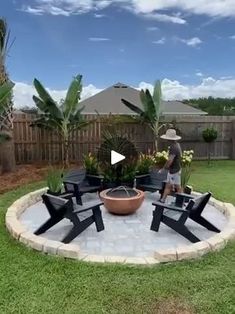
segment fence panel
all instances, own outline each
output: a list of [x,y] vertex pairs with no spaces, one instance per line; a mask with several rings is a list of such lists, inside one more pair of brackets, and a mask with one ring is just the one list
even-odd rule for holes
[[[235,138],[235,117],[216,117],[208,116],[186,117],[181,116],[177,117],[167,117],[164,122],[174,122],[182,137],[181,143],[183,149],[194,149],[196,159],[205,159],[207,156],[207,145],[202,138],[202,132],[205,128],[213,126],[218,132],[218,139],[211,146],[212,158],[221,159],[235,158],[234,148]],[[14,124],[14,132],[16,160],[18,164],[25,163],[41,163],[45,162],[56,163],[62,160],[62,147],[59,136],[55,132],[51,132],[30,126],[34,118],[34,115],[26,114],[16,114]],[[107,124],[102,120],[97,120],[97,116],[93,115],[87,115],[84,117],[88,120],[96,119],[95,122],[90,124],[86,129],[74,131],[70,136],[69,157],[72,162],[81,162],[84,154],[96,152],[102,140],[102,131],[107,128]],[[151,131],[147,126],[134,123],[127,123],[116,125],[115,129],[120,130],[130,140],[134,143],[139,151],[143,152],[154,151],[153,137]],[[163,149],[167,147],[166,143],[159,141],[159,149]]]

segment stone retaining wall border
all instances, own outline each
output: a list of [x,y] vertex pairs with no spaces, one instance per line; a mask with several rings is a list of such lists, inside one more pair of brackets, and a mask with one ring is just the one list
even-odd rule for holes
[[[235,208],[232,204],[219,201],[212,197],[209,203],[214,206],[227,217],[228,223],[224,230],[208,239],[197,243],[172,249],[159,250],[154,252],[153,257],[137,257],[115,256],[103,256],[80,253],[80,246],[73,244],[67,244],[57,241],[49,240],[43,237],[35,235],[26,228],[19,220],[20,215],[30,206],[41,200],[41,195],[46,192],[47,188],[44,188],[27,194],[23,196],[13,203],[8,209],[5,218],[6,227],[11,235],[20,242],[31,248],[48,254],[57,255],[66,258],[81,260],[89,262],[99,262],[146,265],[153,265],[155,264],[199,258],[211,251],[217,251],[225,247],[225,246],[229,240],[235,240]],[[194,192],[195,197],[201,193]]]

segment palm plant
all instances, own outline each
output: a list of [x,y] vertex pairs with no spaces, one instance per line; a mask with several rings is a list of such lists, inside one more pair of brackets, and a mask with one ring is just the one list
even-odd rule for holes
[[36,79],[34,79],[34,85],[39,97],[33,95],[33,99],[38,109],[38,116],[34,122],[33,125],[43,128],[56,131],[59,135],[61,139],[62,143],[62,157],[65,168],[69,165],[69,137],[71,133],[75,130],[80,130],[85,127],[93,121],[85,121],[81,113],[84,108],[81,108],[79,102],[82,89],[82,75],[77,75],[72,81],[68,89],[65,99],[58,103],[53,99],[40,82]]
[[1,97],[2,99],[1,103],[0,114],[0,127],[1,149],[1,156],[2,172],[14,171],[15,165],[14,143],[13,139],[13,110],[12,93],[13,83],[10,82],[6,68],[5,64],[7,55],[11,46],[10,41],[10,32],[8,29],[6,21],[0,17],[0,75]]
[[148,89],[140,91],[140,96],[141,102],[143,106],[143,109],[135,105],[124,99],[121,99],[122,101],[129,109],[138,114],[138,118],[137,118],[140,122],[148,125],[152,131],[154,136],[155,149],[158,150],[158,139],[159,131],[163,125],[159,126],[160,111],[161,97],[161,82],[157,81],[154,87],[153,96]]
[[14,85],[12,82],[8,82],[3,84],[0,86],[0,131],[0,143],[2,143],[8,139],[8,133],[5,131],[4,133],[4,122],[8,109],[6,100],[9,96]]

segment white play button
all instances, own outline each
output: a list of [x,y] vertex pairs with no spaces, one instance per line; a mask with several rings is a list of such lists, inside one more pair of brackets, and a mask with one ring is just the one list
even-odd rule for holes
[[115,151],[111,150],[111,164],[113,165],[125,159],[126,157],[124,155],[120,154]]

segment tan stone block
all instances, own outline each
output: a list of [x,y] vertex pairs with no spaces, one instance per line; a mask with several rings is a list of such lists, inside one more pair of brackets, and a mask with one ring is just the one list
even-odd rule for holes
[[216,251],[220,250],[224,248],[227,242],[227,241],[222,238],[219,234],[218,234],[214,236],[206,240],[206,241],[210,246],[212,251]]
[[178,260],[193,259],[197,258],[199,256],[196,248],[195,248],[191,245],[187,246],[182,246],[177,248],[176,250],[177,254],[177,258]]
[[105,256],[104,259],[105,257],[105,262],[112,263],[125,263],[126,259],[126,257],[124,256]]
[[64,245],[61,242],[57,241],[50,240],[46,240],[46,241],[43,245],[43,252],[54,255],[57,254],[58,248],[62,245]]
[[176,249],[163,249],[161,250],[155,251],[154,254],[154,258],[159,261],[162,262],[168,262],[175,261],[177,260],[177,256]]
[[10,207],[7,211],[5,217],[13,217],[17,219],[17,208],[15,207]]
[[12,235],[14,238],[18,239],[21,233],[26,232],[27,230],[27,228],[20,223],[17,219],[16,217],[6,216],[5,219],[5,224],[8,230]]
[[39,236],[37,236],[33,234],[32,233],[28,241],[28,245],[33,249],[37,250],[38,251],[43,251],[44,244],[46,243],[47,239]]
[[12,228],[11,232],[12,236],[16,239],[19,239],[20,235],[28,230],[27,229],[27,228],[18,222],[19,223],[15,224],[14,225]]
[[193,191],[192,194],[193,196],[197,197],[202,195],[202,193],[197,192]]
[[29,242],[33,234],[31,232],[27,231],[27,232],[22,233],[19,238],[19,241],[24,244],[28,246],[29,244]]
[[127,257],[125,261],[125,264],[132,264],[141,265],[145,265],[147,264],[147,260],[146,262],[145,258],[139,257]]
[[45,193],[46,193],[47,189],[48,188],[43,188],[35,191],[31,192],[30,193],[30,197],[34,202],[34,203],[38,202],[42,200],[41,196]]
[[234,217],[235,219],[235,207],[230,203],[224,203],[225,208],[226,216],[230,218],[230,217]]
[[218,200],[214,199],[214,207],[216,207],[219,211],[224,212],[224,203]]
[[227,228],[235,229],[235,217],[230,217],[228,223],[226,227]]
[[88,255],[89,254],[83,253],[79,253],[78,258],[78,260],[84,260]]
[[234,240],[235,238],[235,228],[225,228],[221,233],[220,231],[219,236],[225,240],[225,241]]
[[68,244],[62,244],[58,249],[57,254],[64,257],[69,258],[75,259],[79,257],[79,253],[80,249],[78,245]]
[[211,247],[210,247],[209,243],[208,243],[205,241],[202,241],[195,243],[191,245],[197,252],[198,257],[199,256],[202,256],[206,254],[211,251]]
[[209,201],[209,205],[210,204],[213,206],[215,206],[215,204],[217,200],[213,197],[211,197]]
[[87,255],[83,260],[87,262],[95,262],[104,263],[105,261],[105,260],[104,256],[94,255]]

